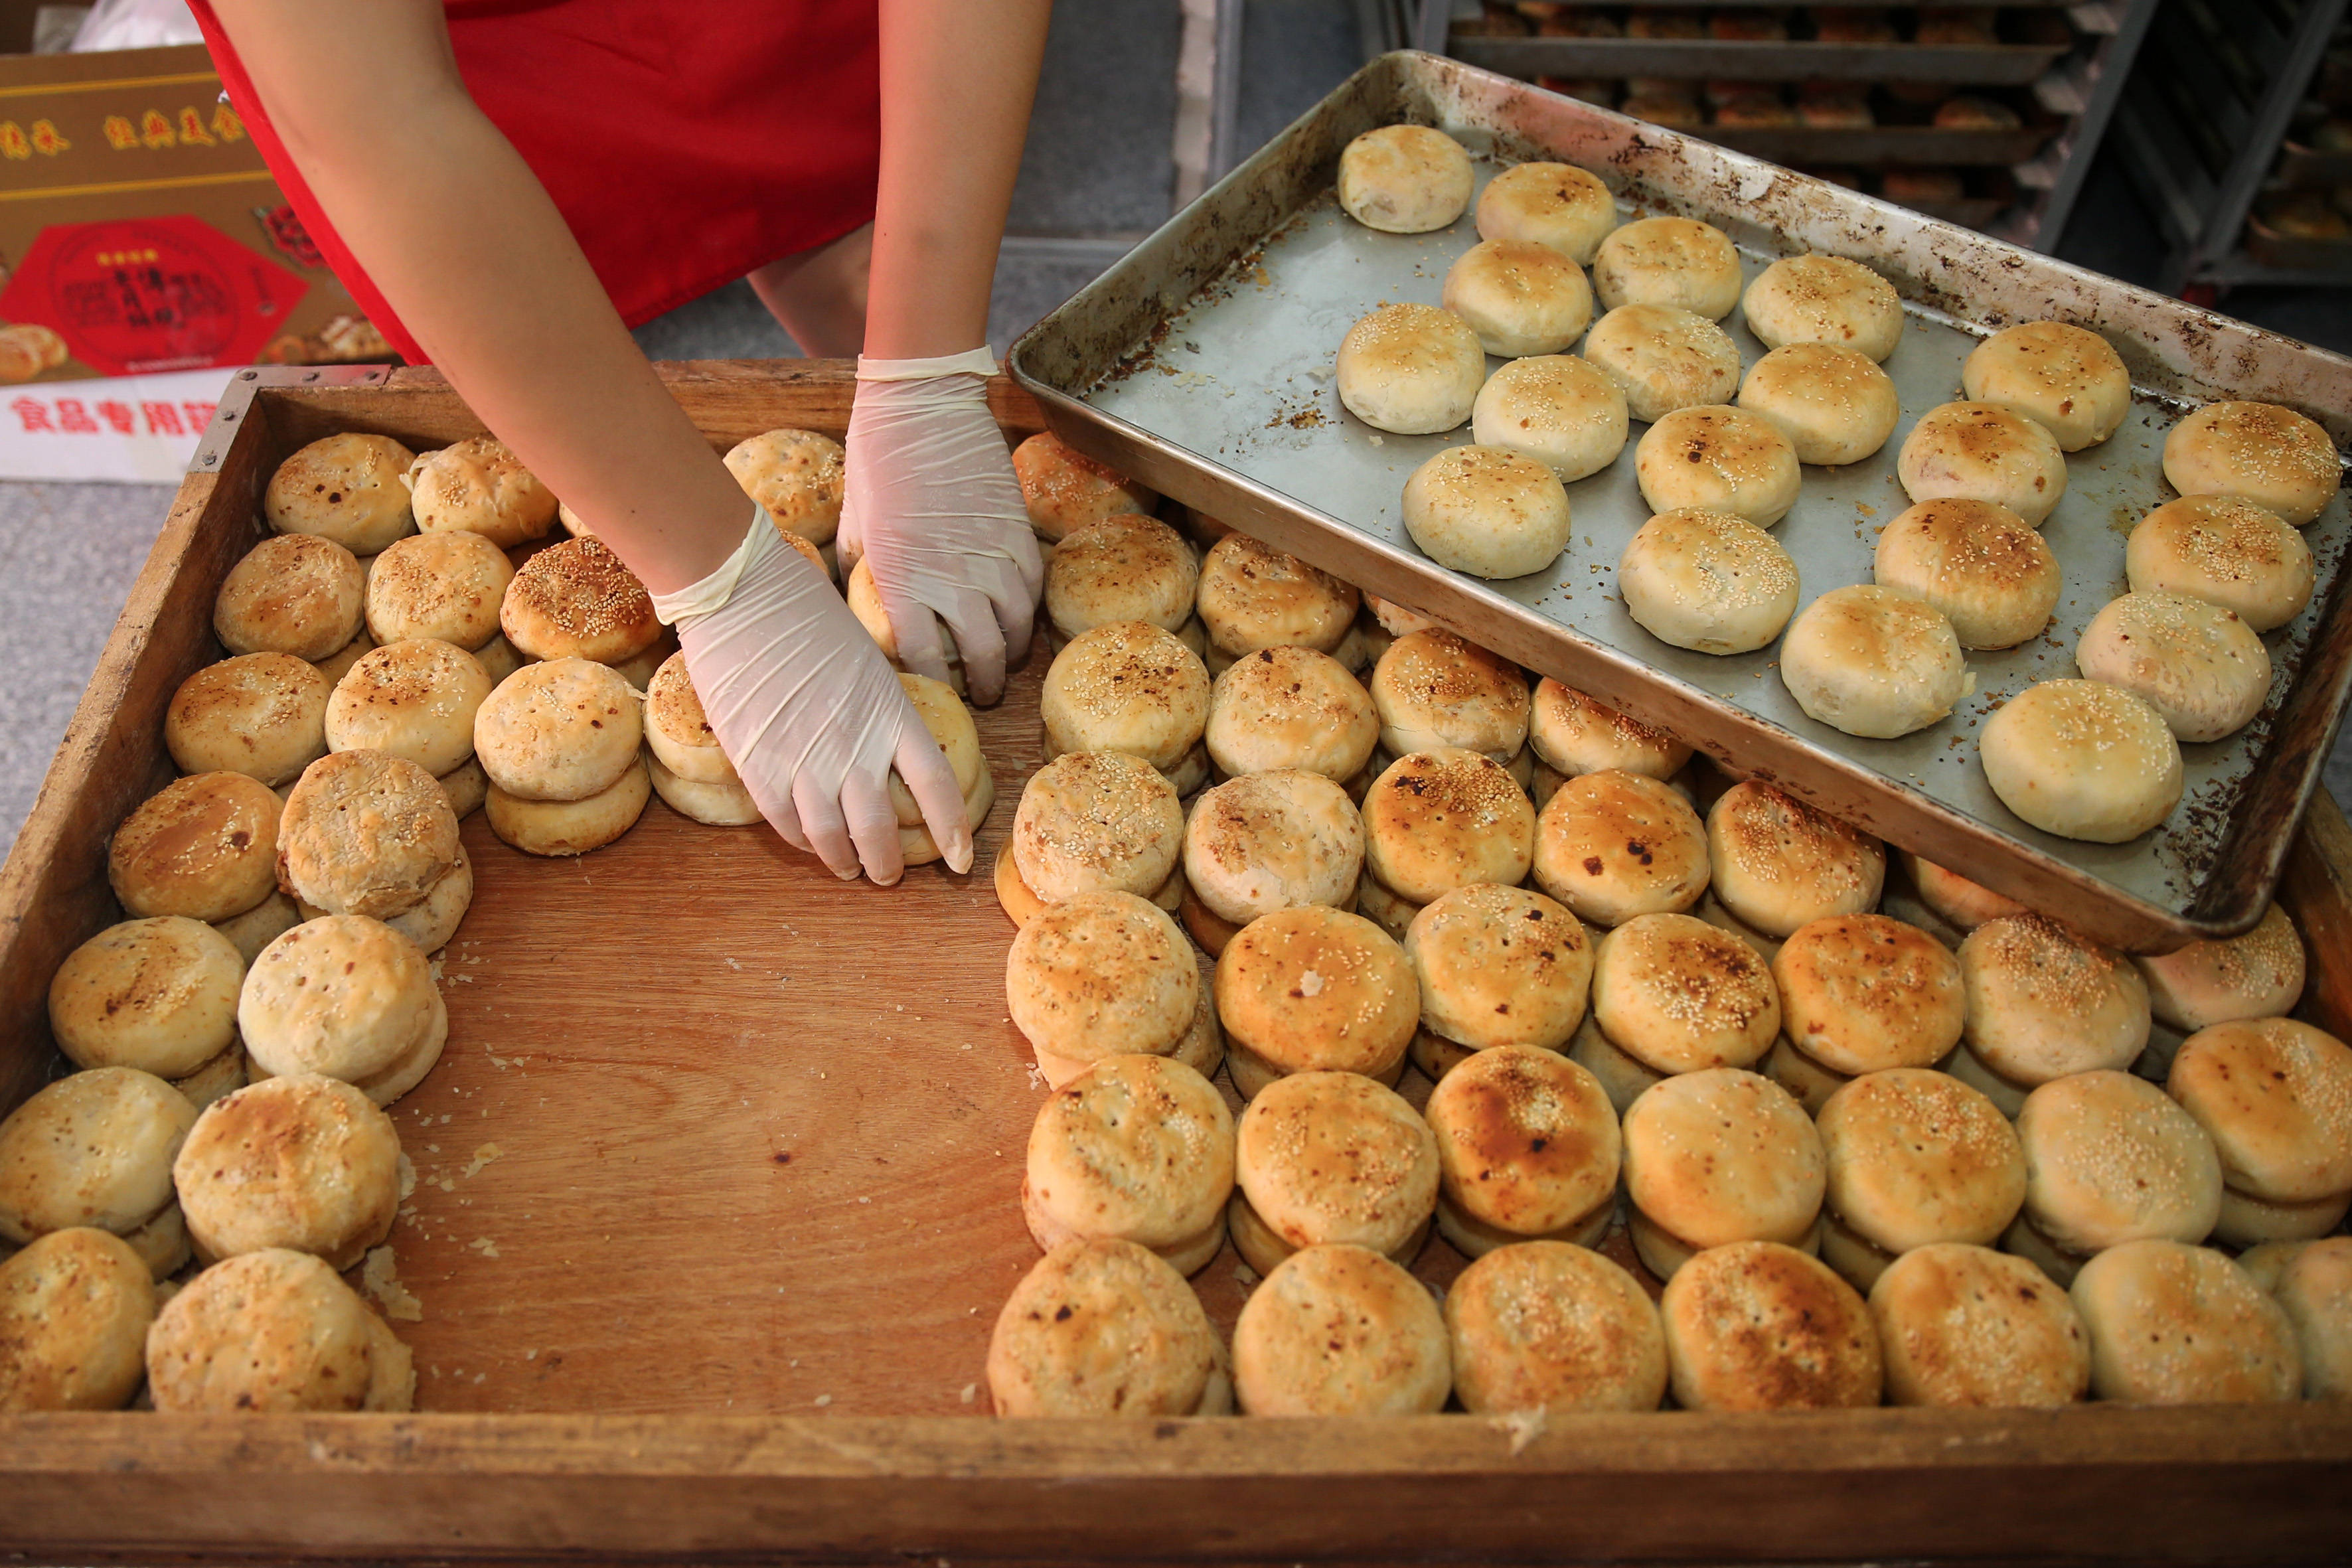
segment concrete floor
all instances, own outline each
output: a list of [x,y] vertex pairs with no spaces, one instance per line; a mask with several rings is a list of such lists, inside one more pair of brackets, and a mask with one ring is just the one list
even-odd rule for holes
[[[1136,237],[1169,216],[1178,13],[1174,0],[1089,0],[1058,8],[1012,219],[1013,234],[992,298],[989,338],[997,350],[1094,275],[1099,261],[1070,258],[1069,237]],[[170,487],[0,483],[0,850],[14,839],[113,621],[168,508]],[[1353,0],[1250,0],[1245,18],[1238,145],[1251,149],[1270,138],[1360,63]],[[744,285],[735,284],[646,325],[636,336],[652,358],[786,357],[796,351]],[[2057,253],[2114,275],[2144,280],[2158,249],[2153,226],[2121,170],[2102,162]],[[2231,312],[2331,348],[2352,351],[2352,293],[2305,289],[2242,291],[2223,303]],[[2333,753],[2327,782],[2339,801],[2352,802],[2352,742]]]

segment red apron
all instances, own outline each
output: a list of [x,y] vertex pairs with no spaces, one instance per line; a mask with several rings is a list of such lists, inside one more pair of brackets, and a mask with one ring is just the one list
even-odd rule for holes
[[[447,0],[448,28],[457,64],[469,93],[544,184],[623,318],[634,326],[777,258],[830,242],[872,218],[879,149],[878,57],[875,0],[706,0],[684,8],[637,0]],[[334,230],[284,149],[205,0],[192,3],[230,99],[319,248],[376,326],[414,363],[425,357]]]

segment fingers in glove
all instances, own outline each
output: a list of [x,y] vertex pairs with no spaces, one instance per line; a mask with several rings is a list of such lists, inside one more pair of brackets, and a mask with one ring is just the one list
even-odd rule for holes
[[879,588],[877,584],[896,645],[898,664],[906,669],[946,683],[949,679],[945,644],[940,620],[928,605],[910,595]]
[[972,702],[982,707],[994,705],[1003,697],[1007,660],[1007,638],[999,622],[997,608],[987,595],[973,587],[960,587],[941,595],[945,602],[940,605],[940,615],[953,636],[961,657]]
[[959,875],[969,871],[973,862],[972,824],[950,763],[919,718],[910,714],[893,757],[896,770],[923,814],[925,821],[949,868]]
[[1034,632],[1038,596],[1031,591],[1016,563],[1001,561],[990,563],[993,569],[976,574],[977,584],[989,599],[1004,645],[1007,666],[1028,652]]
[[827,787],[812,773],[804,772],[796,776],[793,785],[793,803],[812,849],[838,879],[854,881],[861,873],[858,851],[851,837],[837,793],[838,784]]
[[878,887],[895,886],[904,873],[904,853],[897,814],[887,787],[887,773],[877,775],[856,770],[843,783],[840,803],[847,826],[866,876]]
[[1026,604],[1034,607],[1041,599],[1044,589],[1045,570],[1043,553],[1034,531],[1016,527],[1010,532],[1007,545],[1013,564],[1019,574]]

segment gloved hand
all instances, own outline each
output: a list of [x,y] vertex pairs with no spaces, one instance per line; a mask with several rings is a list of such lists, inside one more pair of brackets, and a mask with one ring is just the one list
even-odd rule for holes
[[939,359],[859,362],[858,386],[848,428],[845,504],[838,542],[845,569],[865,556],[905,668],[944,681],[948,674],[938,623],[944,621],[962,658],[970,695],[980,705],[992,704],[1003,696],[1006,664],[1027,650],[1044,578],[1043,564],[1002,432],[987,407],[986,383],[995,363],[985,348]]
[[954,773],[883,656],[820,569],[782,542],[768,514],[755,505],[746,539],[726,563],[699,583],[654,600],[658,615],[677,628],[692,682],[709,721],[761,813],[788,842],[816,854],[844,880],[864,872],[880,885],[893,885],[903,873],[903,856],[887,781],[894,766],[919,806],[948,865],[961,874],[972,864],[972,833]]

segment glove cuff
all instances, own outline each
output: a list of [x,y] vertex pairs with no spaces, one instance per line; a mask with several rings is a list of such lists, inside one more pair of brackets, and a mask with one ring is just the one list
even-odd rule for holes
[[991,350],[984,345],[955,355],[917,359],[886,360],[859,356],[856,379],[862,383],[924,380],[952,374],[974,374],[985,377],[997,374],[998,363]]
[[776,526],[761,505],[754,501],[751,524],[742,542],[725,562],[706,577],[672,593],[650,595],[656,616],[664,623],[679,628],[723,608],[747,570],[770,550],[780,545]]

